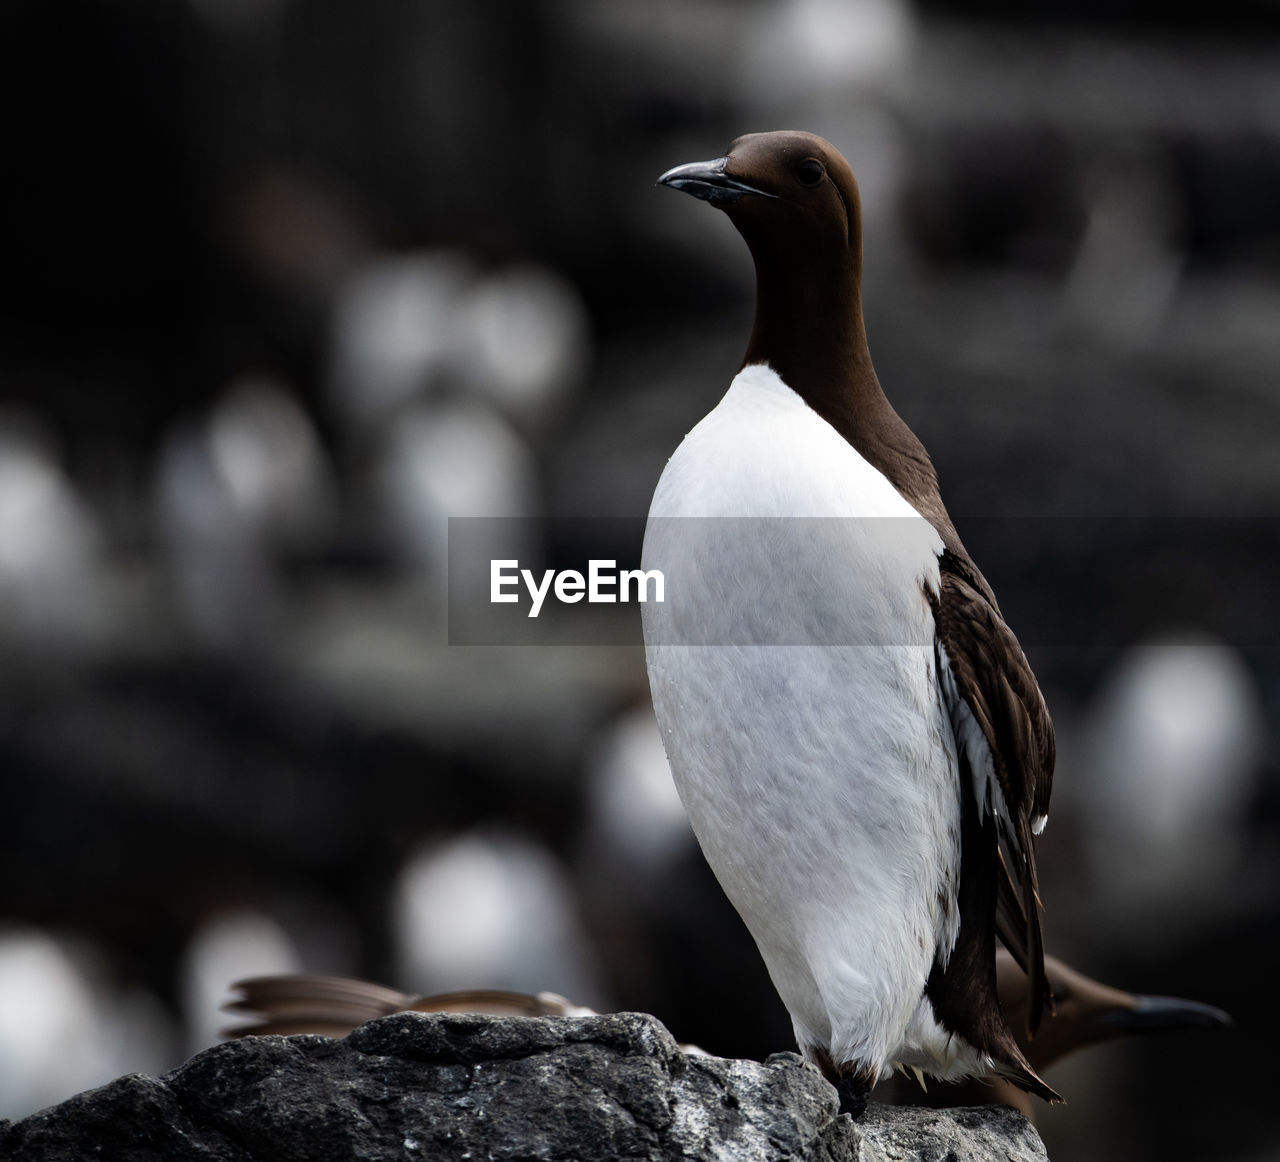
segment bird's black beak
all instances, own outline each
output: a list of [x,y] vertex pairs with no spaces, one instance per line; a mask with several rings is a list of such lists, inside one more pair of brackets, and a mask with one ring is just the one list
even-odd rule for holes
[[1132,1008],[1108,1010],[1095,1018],[1099,1024],[1127,1032],[1142,1032],[1200,1027],[1219,1027],[1232,1025],[1232,1020],[1228,1013],[1209,1005],[1179,998],[1152,996],[1136,996]]
[[758,196],[771,198],[776,196],[739,180],[726,173],[727,156],[709,161],[689,163],[673,168],[662,175],[656,184],[669,186],[717,206],[733,203],[746,196]]

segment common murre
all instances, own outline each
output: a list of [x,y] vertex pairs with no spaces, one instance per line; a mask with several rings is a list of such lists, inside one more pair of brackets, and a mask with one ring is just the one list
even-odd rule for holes
[[780,132],[742,136],[724,158],[675,167],[658,180],[724,210],[750,248],[757,274],[755,322],[742,366],[719,405],[685,437],[656,485],[645,536],[644,566],[668,571],[668,605],[644,609],[646,655],[654,704],[672,772],[707,860],[755,939],[806,1055],[839,1087],[843,1109],[859,1114],[876,1079],[895,1066],[948,1080],[995,1074],[1047,1100],[1060,1100],[1028,1063],[1000,1010],[994,969],[997,933],[1028,975],[1028,1029],[1052,1003],[1046,984],[1032,835],[1045,825],[1054,763],[1053,730],[1038,684],[985,579],[962,546],[940,497],[935,471],[923,446],[888,403],[871,365],[861,308],[862,235],[857,184],[843,156],[811,133]]

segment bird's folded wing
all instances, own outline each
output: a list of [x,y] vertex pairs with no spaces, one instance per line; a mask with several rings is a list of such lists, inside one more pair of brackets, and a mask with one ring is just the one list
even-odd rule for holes
[[1033,840],[1047,816],[1055,757],[1052,723],[1036,679],[1017,640],[988,596],[989,590],[970,564],[948,551],[940,559],[939,592],[929,594],[936,622],[938,658],[943,690],[958,746],[965,748],[974,777],[974,789],[980,811],[994,813],[999,827],[1002,873],[999,878],[996,921],[998,934],[1030,978],[1029,1028],[1036,1029],[1045,1006],[1053,1003],[1044,976],[1040,907]]

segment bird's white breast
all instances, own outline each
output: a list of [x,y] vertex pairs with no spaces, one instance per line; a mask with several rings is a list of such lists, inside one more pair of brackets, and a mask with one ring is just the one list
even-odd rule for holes
[[756,939],[804,1048],[878,1068],[902,1057],[936,948],[953,946],[958,922],[953,895],[959,864],[959,797],[953,736],[936,687],[932,615],[923,589],[937,586],[941,539],[884,477],[766,365],[744,368],[718,406],[687,436],[668,464],[655,493],[645,540],[644,567],[666,574],[666,604],[644,607],[646,652],[654,703],[672,771],[707,859]]

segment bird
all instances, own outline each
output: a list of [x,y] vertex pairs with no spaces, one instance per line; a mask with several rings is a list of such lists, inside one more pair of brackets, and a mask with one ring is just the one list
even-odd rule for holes
[[997,934],[1028,977],[1027,1028],[1033,1032],[1053,1004],[1046,978],[1034,840],[1047,819],[1055,756],[1052,721],[1036,679],[986,580],[964,547],[940,496],[937,474],[925,448],[889,403],[871,361],[862,311],[862,231],[858,187],[849,164],[833,145],[810,132],[782,131],[739,136],[724,157],[676,166],[657,180],[722,210],[747,244],[756,270],[755,319],[742,363],[721,401],[683,438],[656,484],[644,535],[643,568],[664,571],[666,600],[642,608],[649,685],[670,768],[705,858],[752,935],[793,1024],[798,1049],[837,1087],[842,1111],[860,1117],[876,1079],[899,1067],[949,1081],[994,1074],[1049,1102],[1062,1100],[1035,1072],[999,1005],[994,953]]
[[[1055,1002],[1055,1012],[1045,1018],[1034,1039],[1027,1039],[1023,1031],[1029,998],[1026,976],[1005,949],[996,950],[997,984],[1001,1005],[1022,1050],[1038,1072],[1083,1048],[1123,1038],[1190,1029],[1231,1026],[1231,1016],[1215,1006],[1183,998],[1136,994],[1099,982],[1054,956],[1045,955],[1046,976]],[[939,1087],[927,1091],[928,1103],[935,1106],[1010,1105],[1032,1119],[1034,1111],[1029,1095],[1000,1077]],[[900,1085],[894,1095],[901,1104],[911,1102]],[[908,1080],[900,1075],[894,1083]]]

